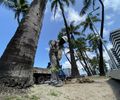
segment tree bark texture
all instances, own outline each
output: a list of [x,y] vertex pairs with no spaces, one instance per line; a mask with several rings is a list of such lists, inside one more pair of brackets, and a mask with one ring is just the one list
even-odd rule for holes
[[45,9],[47,1],[48,0],[33,0],[33,1],[29,10],[25,17],[23,18],[15,34],[12,38],[8,45],[7,45],[6,49],[0,59],[0,83],[10,86],[24,88],[32,85],[33,83],[33,77],[32,70],[34,62],[35,55],[36,51],[41,28],[42,27],[42,23]]

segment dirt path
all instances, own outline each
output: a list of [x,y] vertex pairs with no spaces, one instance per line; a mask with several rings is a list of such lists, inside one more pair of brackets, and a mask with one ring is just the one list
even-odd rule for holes
[[[0,99],[1,100],[116,100],[120,100],[120,83],[117,82],[112,80],[109,80],[105,78],[101,78],[99,79],[95,79],[95,82],[93,83],[76,84],[67,84],[62,87],[55,87],[47,85],[48,84],[42,85],[33,85],[35,86],[31,88],[28,94],[29,95],[20,96],[16,96],[14,97],[13,95],[12,99],[11,98],[7,99]],[[18,98],[20,99],[15,99]]]

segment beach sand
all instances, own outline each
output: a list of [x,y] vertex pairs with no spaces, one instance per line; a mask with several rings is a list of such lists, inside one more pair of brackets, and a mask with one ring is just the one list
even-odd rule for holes
[[85,83],[81,84],[77,83],[73,84],[66,84],[62,87],[56,87],[45,84],[41,85],[35,85],[29,89],[28,94],[22,95],[23,96],[18,95],[14,96],[1,96],[1,98],[0,100],[120,100],[120,82],[115,81],[107,78],[95,78],[94,81],[96,82],[92,83]]

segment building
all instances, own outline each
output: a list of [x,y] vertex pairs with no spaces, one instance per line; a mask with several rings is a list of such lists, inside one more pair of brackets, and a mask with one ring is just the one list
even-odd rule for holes
[[110,33],[110,39],[113,45],[113,47],[116,53],[119,57],[120,59],[120,29],[116,30]]
[[108,61],[111,69],[115,69],[119,67],[120,63],[120,60],[114,49],[115,48],[110,49],[109,52],[110,60]]
[[110,56],[111,59],[110,59],[114,69],[115,68],[118,67],[116,68],[120,67],[120,29],[113,31],[110,33],[110,39],[113,45],[113,48],[109,51],[110,53],[111,58]]

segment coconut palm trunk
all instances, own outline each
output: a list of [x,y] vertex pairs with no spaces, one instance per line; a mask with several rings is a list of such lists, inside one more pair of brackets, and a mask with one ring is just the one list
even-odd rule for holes
[[85,65],[81,60],[82,59],[79,54],[77,57],[78,60],[79,58],[79,61],[82,66],[88,75],[89,75],[89,72]]
[[88,73],[88,76],[91,76],[92,74],[89,68],[86,60],[84,54],[83,56],[83,52],[79,49],[78,50],[79,52],[81,57],[82,57],[84,63]]
[[[104,76],[105,74],[104,67],[103,54],[103,50],[102,41],[100,40],[99,50],[100,54],[99,66],[100,76]],[[103,34],[104,26],[104,5],[102,1],[103,0],[99,0],[100,3],[102,7],[102,11],[101,15],[102,13],[101,23],[101,27],[100,34],[101,38],[103,38]]]
[[17,29],[16,33],[15,34],[12,38],[3,54],[0,59],[0,83],[6,85],[15,87],[16,86],[22,88],[24,88],[32,85],[33,83],[33,77],[32,70],[34,62],[35,55],[36,51],[41,28],[46,4],[47,2],[47,0],[33,0],[33,3],[32,1],[31,6],[28,12],[22,21]]
[[60,0],[59,1],[60,9],[61,9],[64,22],[66,29],[67,36],[68,40],[68,43],[70,51],[71,65],[71,75],[74,79],[74,77],[79,77],[80,76],[77,66],[74,54],[74,52],[71,41],[70,34],[69,34],[67,21],[64,13],[64,10],[60,1]]

